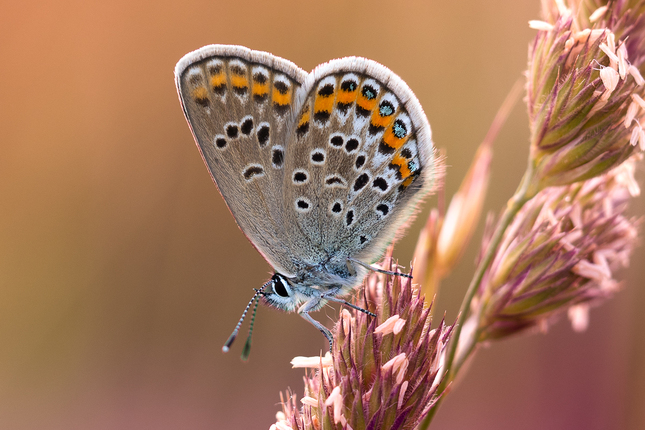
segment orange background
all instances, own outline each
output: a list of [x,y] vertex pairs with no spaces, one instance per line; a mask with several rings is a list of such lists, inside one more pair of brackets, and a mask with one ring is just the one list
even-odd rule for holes
[[[183,54],[209,43],[240,44],[288,58],[307,70],[329,59],[349,55],[365,56],[383,63],[400,75],[417,94],[432,124],[435,143],[448,154],[447,194],[454,193],[503,98],[525,67],[527,46],[534,34],[526,22],[538,17],[539,1],[483,0],[454,3],[435,1],[399,2],[369,1],[174,1],[3,1],[0,18],[0,429],[268,429],[278,408],[279,391],[290,387],[302,396],[302,371],[290,369],[289,361],[296,355],[317,355],[325,346],[325,338],[299,317],[259,308],[250,363],[239,362],[242,340],[225,356],[220,349],[253,291],[266,280],[270,269],[235,225],[202,162],[179,107],[173,81],[174,64]],[[515,338],[482,349],[436,418],[436,429],[570,429],[645,428],[644,249],[637,249],[630,270],[621,274],[627,288],[614,299],[592,311],[590,330],[576,335],[564,320],[547,334]],[[519,103],[496,144],[491,187],[485,210],[498,211],[513,192],[526,164],[528,134],[524,107]],[[436,309],[453,321],[473,268],[474,245],[442,290]],[[394,254],[407,266],[424,216],[437,200],[433,197]],[[330,308],[317,316],[330,326],[338,311]],[[632,204],[632,214],[645,213],[642,198]]]

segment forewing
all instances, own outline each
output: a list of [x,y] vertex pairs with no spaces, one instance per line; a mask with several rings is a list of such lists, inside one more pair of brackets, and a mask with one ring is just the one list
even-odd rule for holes
[[393,241],[397,232],[410,217],[420,199],[434,188],[437,172],[430,128],[425,115],[416,97],[401,79],[382,65],[364,58],[348,57],[321,65],[310,74],[298,94],[295,130],[289,136],[290,157],[286,160],[283,192],[290,236],[308,238],[292,245],[309,264],[324,261],[331,256],[352,257],[369,263],[380,257],[386,246]]
[[198,147],[213,179],[239,226],[264,257],[281,273],[288,274],[295,269],[290,264],[288,245],[285,241],[283,193],[282,189],[285,163],[286,138],[293,127],[292,112],[296,93],[308,75],[292,63],[264,52],[253,51],[243,47],[224,45],[210,45],[188,54],[179,61],[175,70],[176,84],[182,106]]

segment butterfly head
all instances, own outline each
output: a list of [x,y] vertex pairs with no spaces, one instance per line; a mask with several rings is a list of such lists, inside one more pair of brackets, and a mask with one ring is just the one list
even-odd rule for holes
[[284,311],[291,312],[295,311],[302,299],[298,293],[296,288],[289,279],[279,273],[275,273],[270,280],[265,286],[262,291],[262,300],[264,304]]
[[[251,338],[258,302],[263,301],[266,305],[289,312],[295,311],[301,301],[303,301],[302,294],[298,294],[297,290],[287,278],[279,273],[275,273],[270,280],[263,285],[260,289],[255,289],[255,293],[249,302],[235,328],[222,348],[223,352],[228,352],[232,344],[235,340],[239,331],[240,327],[246,316],[248,311],[253,307],[248,337],[242,353],[242,359],[247,360],[250,352]],[[328,335],[325,336],[330,339]]]

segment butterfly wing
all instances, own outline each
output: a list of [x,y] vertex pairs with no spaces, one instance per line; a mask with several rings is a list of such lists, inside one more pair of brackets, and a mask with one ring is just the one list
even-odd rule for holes
[[210,45],[188,54],[179,61],[175,70],[176,85],[183,110],[200,151],[213,179],[239,226],[253,244],[276,270],[289,275],[294,269],[290,264],[288,245],[283,239],[285,235],[282,198],[282,191],[287,136],[292,128],[293,107],[297,91],[305,80],[307,73],[288,61],[264,52],[254,51],[240,46]]
[[349,257],[370,263],[381,257],[385,249],[395,238],[397,232],[410,217],[420,199],[431,191],[436,181],[437,169],[430,127],[419,102],[405,83],[387,68],[373,61],[362,58],[348,57],[320,65],[310,74],[298,93],[295,127],[289,137],[290,157],[285,161],[284,196],[289,237],[307,237],[290,246],[310,265],[329,260],[331,255],[341,259]]

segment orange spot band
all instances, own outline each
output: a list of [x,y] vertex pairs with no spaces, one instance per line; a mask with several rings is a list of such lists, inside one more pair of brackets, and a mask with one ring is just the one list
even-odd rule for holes
[[256,83],[254,81],[252,89],[252,93],[255,95],[264,95],[268,93],[268,83],[262,83],[264,84]]
[[414,176],[410,176],[412,177],[409,177],[404,181],[402,185],[405,187],[407,187],[414,181],[415,177]]
[[377,103],[377,99],[375,98],[371,100],[369,100],[360,94],[357,100],[357,105],[366,110],[371,111],[374,109]]
[[210,81],[212,87],[220,87],[220,86],[225,84],[226,83],[226,79],[225,74],[221,73],[216,75],[211,76]]
[[381,116],[379,112],[379,110],[375,110],[372,115],[371,120],[371,125],[379,127],[385,127],[389,126],[394,119],[394,115],[386,116]]
[[393,131],[393,126],[389,126],[385,132],[383,136],[383,141],[389,146],[393,148],[398,149],[405,144],[409,137],[409,134],[401,138],[396,136]]
[[325,97],[321,96],[316,96],[314,107],[314,111],[315,113],[323,111],[331,112],[334,103],[334,99],[333,95]]
[[192,97],[197,100],[204,100],[208,98],[208,92],[206,88],[202,86],[193,89],[192,93]]
[[306,109],[303,113],[299,121],[298,125],[299,127],[309,122],[310,120],[310,113],[308,105]]
[[272,96],[273,102],[277,104],[282,106],[290,104],[291,98],[291,89],[288,90],[286,94],[281,94],[278,90],[274,88]]
[[232,75],[231,78],[231,84],[235,87],[240,88],[249,86],[248,85],[248,81],[246,77],[242,75]]
[[411,172],[408,166],[408,160],[403,157],[399,154],[396,154],[393,158],[391,162],[391,163],[396,165],[399,166],[399,173],[401,174],[402,178],[403,179],[404,179],[408,178],[411,174]]
[[353,90],[355,91],[342,91],[338,92],[337,97],[337,101],[338,103],[349,104],[355,101],[356,100],[357,90]]

